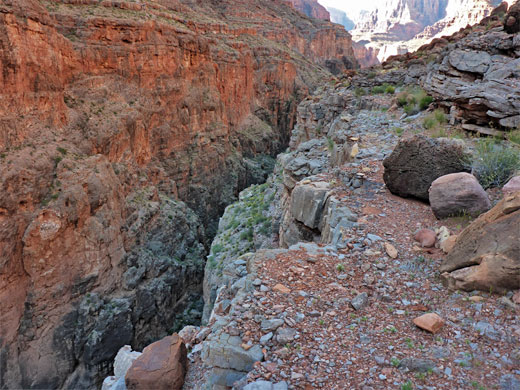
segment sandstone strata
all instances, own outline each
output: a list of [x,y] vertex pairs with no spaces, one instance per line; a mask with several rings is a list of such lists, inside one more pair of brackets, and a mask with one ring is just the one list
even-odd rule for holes
[[520,230],[520,192],[508,195],[490,211],[482,215],[462,232],[457,238],[455,245],[443,262],[440,269],[447,284],[450,288],[465,290],[501,291],[509,289],[517,289],[520,284],[520,242],[517,235]]
[[123,2],[7,0],[0,5],[0,57],[2,62],[0,105],[0,187],[4,196],[0,197],[0,327],[2,371],[1,386],[11,388],[62,388],[95,387],[108,370],[107,363],[125,343],[138,349],[166,335],[184,320],[199,321],[202,308],[200,300],[204,257],[219,215],[245,185],[264,180],[274,157],[288,141],[298,102],[318,81],[355,64],[349,35],[339,26],[302,16],[284,3],[255,0],[214,2],[166,1]]

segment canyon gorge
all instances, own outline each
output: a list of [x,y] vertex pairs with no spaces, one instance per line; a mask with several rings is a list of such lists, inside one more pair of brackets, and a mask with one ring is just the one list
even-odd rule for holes
[[1,75],[0,176],[0,388],[90,388],[101,381],[120,346],[130,343],[139,349],[179,328],[184,322],[199,323],[202,309],[201,294],[205,257],[223,210],[248,185],[264,181],[274,162],[273,157],[287,146],[300,99],[333,73],[356,67],[349,34],[335,24],[305,17],[281,1],[190,1],[4,0],[0,6]]
[[386,0],[373,11],[355,17],[314,0],[1,0],[0,5],[0,271],[0,389],[204,390],[381,389],[520,388],[520,72],[520,2],[511,6],[492,0]]
[[377,52],[377,58],[382,62],[390,56],[414,51],[424,44],[429,43],[432,39],[450,35],[467,26],[479,23],[482,19],[490,14],[494,7],[498,6],[502,2],[498,0],[386,0],[373,11],[364,13],[351,32],[354,40]]

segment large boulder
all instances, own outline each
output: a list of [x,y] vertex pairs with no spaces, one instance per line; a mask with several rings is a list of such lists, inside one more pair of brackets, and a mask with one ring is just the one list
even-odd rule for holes
[[515,176],[509,180],[504,186],[502,189],[503,194],[504,193],[512,193],[518,191],[520,191],[520,176]]
[[508,195],[492,209],[481,216],[471,224],[459,235],[453,248],[441,265],[440,271],[448,287],[470,291],[476,289],[486,291],[504,291],[510,289],[519,289],[520,282],[520,192]]
[[404,197],[415,197],[426,201],[430,200],[428,191],[433,181],[442,176],[452,173],[468,171],[467,163],[470,159],[470,155],[465,146],[463,141],[441,138],[433,139],[420,134],[400,140],[393,152],[382,162],[385,169],[383,178],[387,187],[392,193]]
[[440,219],[463,214],[467,214],[473,216],[477,216],[491,208],[491,203],[487,194],[478,181],[472,174],[462,172],[460,173],[455,173],[442,176],[434,181],[431,186],[429,192],[429,199],[433,212],[438,219]]
[[520,32],[520,2],[516,2],[515,4],[511,6],[509,10],[504,19],[504,28],[506,32],[512,34]]
[[147,346],[143,351],[142,355],[137,358],[133,363],[126,374],[125,381],[126,385],[129,390],[178,390],[182,389],[187,366],[187,351],[184,342],[177,334],[173,334]]

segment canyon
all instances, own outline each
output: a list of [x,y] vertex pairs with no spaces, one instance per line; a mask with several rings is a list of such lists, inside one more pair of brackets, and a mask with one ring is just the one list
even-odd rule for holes
[[520,260],[517,233],[520,229],[520,74],[519,3],[509,8],[505,2],[492,11],[492,0],[389,0],[357,25],[354,39],[334,15],[314,0],[4,0],[0,6],[0,338],[0,389],[162,389],[263,390],[361,388],[497,388],[507,390],[520,386]]
[[139,349],[187,324],[200,322],[202,314],[202,286],[205,258],[224,208],[248,185],[264,181],[274,164],[274,157],[287,146],[300,100],[332,75],[357,66],[349,35],[342,27],[323,20],[306,18],[282,1],[205,1],[175,0],[146,1],[48,0],[4,0],[0,6],[0,56],[1,60],[0,129],[0,388],[93,388],[109,372],[114,355],[124,343]]
[[498,6],[502,2],[499,0],[387,0],[373,11],[364,13],[351,32],[354,40],[372,50],[376,51],[379,61],[383,61],[391,56],[415,51],[424,44],[429,43],[432,39],[450,35],[467,26],[479,23],[482,19],[490,14],[494,7]]

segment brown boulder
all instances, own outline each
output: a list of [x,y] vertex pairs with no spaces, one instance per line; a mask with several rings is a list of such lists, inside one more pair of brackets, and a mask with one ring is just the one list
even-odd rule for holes
[[422,247],[428,247],[426,248],[433,247],[435,244],[436,240],[436,236],[435,232],[429,229],[421,229],[416,233],[414,237],[415,241],[419,242]]
[[182,389],[187,366],[187,351],[184,342],[177,334],[173,334],[158,341],[146,347],[140,357],[135,360],[125,376],[125,381],[126,387],[130,390],[178,390]]
[[511,193],[518,191],[520,191],[520,176],[516,176],[512,178],[503,186],[502,191],[504,194]]
[[415,197],[427,201],[429,197],[428,190],[435,179],[448,174],[467,170],[466,163],[470,158],[462,141],[443,138],[433,139],[420,134],[409,138],[401,139],[393,151],[383,162],[385,170],[383,178],[388,189],[394,194],[404,197]]
[[491,208],[491,203],[486,193],[475,177],[468,173],[461,172],[445,175],[435,180],[432,184],[429,191],[429,199],[432,210],[436,217],[440,219],[467,213],[472,216],[477,216]]
[[515,4],[511,6],[508,12],[505,17],[504,22],[504,29],[506,32],[511,34],[520,32],[520,2],[516,2]]
[[440,316],[435,313],[427,313],[418,317],[413,320],[414,324],[420,328],[434,334],[438,332],[441,329],[445,322]]
[[476,289],[486,291],[503,291],[511,289],[518,289],[520,282],[520,192],[508,195],[492,209],[478,218],[464,230],[459,235],[453,248],[441,265],[440,270],[446,283],[450,288],[470,291]]

